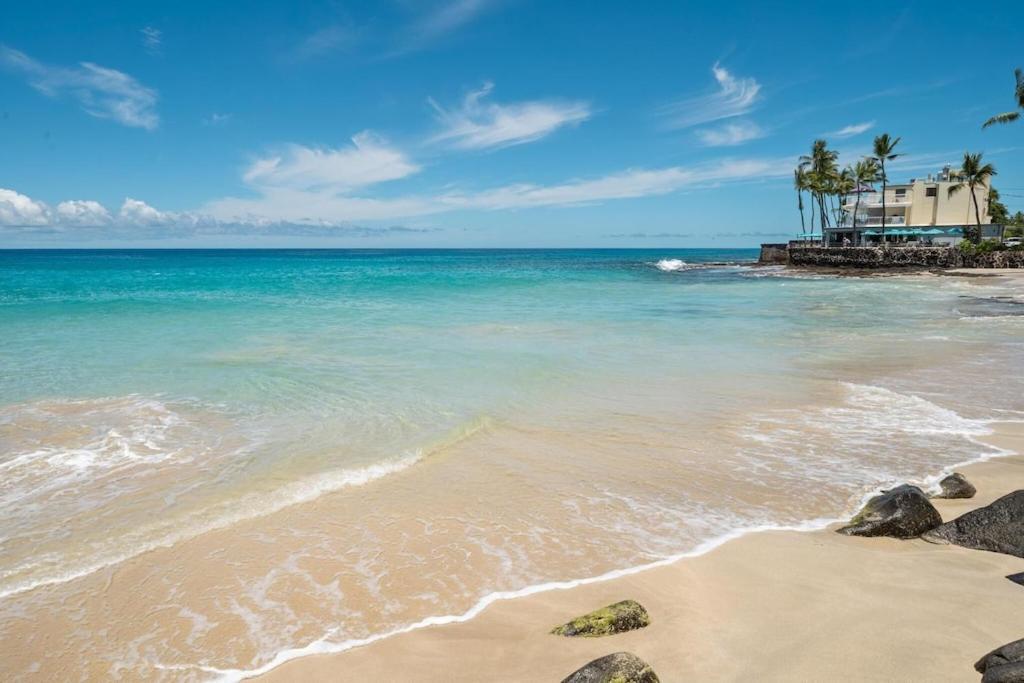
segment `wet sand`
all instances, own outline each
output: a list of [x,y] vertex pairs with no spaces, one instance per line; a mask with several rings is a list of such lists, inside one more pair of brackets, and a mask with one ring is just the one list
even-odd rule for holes
[[[810,532],[767,532],[750,534],[727,543],[704,555],[616,579],[494,603],[471,621],[421,629],[336,654],[314,655],[292,660],[269,672],[264,678],[276,681],[380,680],[453,681],[558,681],[593,658],[617,651],[632,651],[649,662],[662,680],[976,680],[973,662],[991,649],[1024,635],[1024,588],[1004,578],[1024,570],[1024,560],[1005,555],[912,541],[844,537],[827,530]],[[598,639],[565,639],[547,634],[552,627],[600,606],[627,598],[637,599],[651,612],[652,625],[639,631]],[[1024,457],[1013,455],[961,468],[979,490],[974,500],[935,501],[945,521],[1024,486]],[[1018,454],[1024,452],[1024,423],[998,423],[987,442]]]

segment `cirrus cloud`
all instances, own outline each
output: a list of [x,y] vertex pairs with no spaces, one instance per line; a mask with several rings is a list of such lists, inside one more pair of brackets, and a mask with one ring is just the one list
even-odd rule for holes
[[159,120],[156,107],[158,96],[155,90],[142,85],[133,77],[125,73],[89,62],[81,62],[77,67],[62,67],[46,65],[15,49],[0,44],[0,66],[25,77],[30,85],[39,92],[51,98],[68,97],[75,100],[84,111],[94,117],[113,120],[123,125],[151,130],[158,128]]
[[431,138],[431,142],[447,142],[458,149],[483,149],[507,147],[536,141],[566,126],[577,125],[591,117],[592,113],[588,103],[579,101],[530,101],[507,104],[500,104],[483,101],[493,92],[494,84],[486,81],[482,87],[467,94],[458,108],[446,109],[432,99],[428,100],[437,113],[437,118],[443,129]]

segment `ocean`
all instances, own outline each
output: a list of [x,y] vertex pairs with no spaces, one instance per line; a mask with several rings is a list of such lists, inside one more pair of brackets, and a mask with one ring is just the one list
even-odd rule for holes
[[680,558],[747,531],[768,528],[815,528],[853,512],[868,493],[903,480],[928,486],[956,465],[1001,454],[977,441],[995,420],[1024,420],[1024,308],[1020,296],[994,279],[932,276],[842,277],[755,266],[755,249],[669,250],[168,250],[0,251],[0,646],[3,679],[62,678],[232,679],[304,653],[342,650],[402,629],[467,618],[494,599]]

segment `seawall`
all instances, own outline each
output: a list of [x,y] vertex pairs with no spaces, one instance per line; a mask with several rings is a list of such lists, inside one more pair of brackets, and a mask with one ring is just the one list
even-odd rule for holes
[[978,254],[970,254],[953,247],[921,247],[899,248],[861,247],[794,247],[787,250],[788,264],[796,266],[866,268],[916,267],[933,268],[1024,268],[1024,250],[996,251]]

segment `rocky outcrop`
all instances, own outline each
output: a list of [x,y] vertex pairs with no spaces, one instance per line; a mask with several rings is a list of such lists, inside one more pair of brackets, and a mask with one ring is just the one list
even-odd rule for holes
[[1002,553],[1024,558],[1024,490],[1018,490],[999,499],[987,506],[971,511],[952,521],[927,532],[922,536],[925,540],[936,543],[949,543],[969,548]]
[[649,615],[643,606],[632,600],[625,600],[602,608],[576,618],[565,624],[554,628],[550,633],[565,636],[594,637],[604,636],[637,629],[648,626],[650,622]]
[[983,674],[982,683],[1024,683],[1024,638],[1002,646],[985,655],[975,664],[975,668],[978,672]]
[[563,679],[562,683],[659,683],[659,679],[649,665],[634,654],[626,652],[621,652],[595,659]]
[[917,487],[905,484],[890,490],[869,500],[858,514],[851,520],[850,524],[837,530],[838,533],[856,536],[886,536],[903,539],[914,538],[942,524],[941,516],[929,501],[927,496]]
[[976,489],[961,473],[953,473],[946,477],[940,481],[941,492],[933,497],[943,499],[963,499],[972,498],[976,493]]
[[883,268],[902,267],[925,268],[1024,268],[1024,250],[1010,250],[981,253],[968,253],[958,248],[946,247],[911,247],[907,248],[857,247],[809,247],[791,246],[788,251],[790,265],[800,266],[855,268]]

